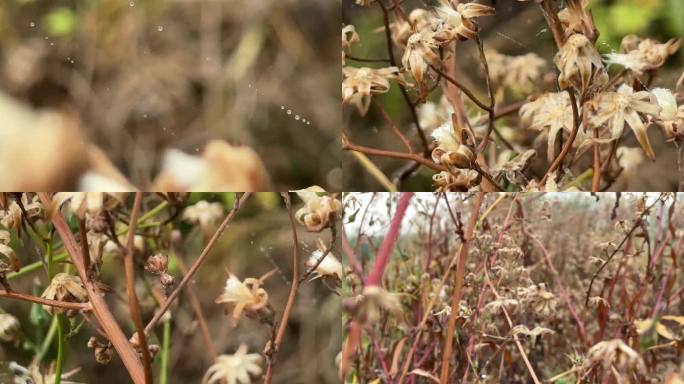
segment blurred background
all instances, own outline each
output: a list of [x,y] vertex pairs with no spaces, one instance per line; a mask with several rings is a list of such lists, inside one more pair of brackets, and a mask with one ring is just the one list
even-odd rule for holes
[[[341,189],[339,134],[339,71],[331,69],[339,65],[339,2],[318,0],[76,0],[3,0],[0,9],[0,105],[18,101],[25,107],[55,111],[69,119],[79,129],[70,131],[69,141],[89,141],[100,147],[120,170],[136,185],[148,185],[159,169],[162,152],[167,148],[177,148],[189,154],[200,154],[207,140],[218,139],[251,147],[263,158],[275,189],[290,189],[317,184],[329,189]],[[12,131],[0,121],[0,137]]]
[[[233,354],[242,343],[247,344],[249,354],[260,354],[271,337],[271,327],[243,315],[235,329],[230,326],[230,315],[225,315],[223,306],[214,302],[222,293],[229,271],[241,280],[260,277],[270,271],[276,272],[264,282],[276,320],[281,318],[288,297],[292,275],[293,240],[289,219],[280,195],[276,193],[256,193],[243,205],[210,252],[189,286],[197,297],[207,322],[209,333],[218,354]],[[338,383],[335,359],[341,347],[340,297],[318,279],[300,286],[274,370],[273,383]],[[183,213],[169,205],[138,231],[145,239],[145,249],[135,257],[142,260],[157,252],[167,254],[169,261],[169,271],[178,285],[183,275],[173,252],[189,267],[199,254],[214,231],[214,227],[205,230],[182,219]],[[169,383],[198,383],[213,362],[204,340],[187,289],[178,296],[177,305],[171,305],[169,368]],[[93,326],[77,317],[68,329],[76,330],[66,341],[64,372],[81,368],[70,380],[80,383],[126,383],[131,381],[116,353],[108,365],[97,364],[87,344],[89,337],[98,335]],[[123,261],[120,256],[104,255],[101,282],[112,290],[106,297],[109,306],[125,332],[130,335],[134,330],[126,296]],[[39,346],[45,340],[52,317],[38,305],[1,298],[0,309],[19,318],[24,337]],[[151,318],[156,305],[146,289],[158,289],[156,278],[140,268],[136,271],[137,287],[144,323]],[[40,295],[48,283],[45,270],[41,268],[17,278],[9,276],[12,288],[17,291]],[[35,356],[20,341],[16,344],[4,342],[0,345],[0,362],[14,361],[27,367]],[[317,247],[318,236],[326,243],[330,242],[329,231],[313,235],[297,223],[301,267]],[[192,193],[181,209],[203,200],[222,204],[225,216],[234,203],[235,193]],[[30,237],[24,230],[21,238],[13,238],[12,244],[23,267],[37,261],[36,248],[31,245]],[[164,250],[170,236],[166,228],[158,224],[171,219],[171,226],[181,233],[174,247]],[[142,214],[158,206],[163,200],[153,194],[144,194]],[[149,337],[149,344],[162,345],[164,324],[162,320]],[[44,368],[56,358],[57,348],[54,342],[49,344],[42,362]],[[159,378],[160,358],[158,354],[152,363],[156,383]],[[304,204],[292,194],[292,206],[295,211]],[[129,195],[125,206],[130,211],[133,196]],[[331,252],[338,258],[341,253],[335,249]],[[265,360],[259,365],[265,370]]]
[[[684,0],[589,0],[588,5],[600,34],[597,44],[600,53],[619,51],[621,39],[628,34],[635,34],[664,42],[671,38],[684,36]],[[545,73],[554,73],[553,60],[556,51],[552,36],[538,6],[533,1],[495,0],[480,0],[479,3],[495,6],[496,16],[479,18],[480,32],[486,49],[493,49],[505,55],[523,55],[532,51],[546,61]],[[661,130],[653,127],[648,132],[657,155],[656,162],[643,162],[627,176],[626,172],[611,188],[611,190],[646,191],[665,191],[676,190],[678,182],[676,152],[672,144],[664,142],[665,138]],[[362,7],[355,4],[353,0],[343,0],[342,14],[343,24],[354,24],[361,40],[352,47],[352,55],[361,58],[383,58],[387,56],[385,36],[379,28],[383,25],[381,9],[377,6]],[[402,144],[385,124],[383,116],[372,106],[364,119],[352,107],[344,107],[343,112],[344,127],[354,144],[399,151],[405,150]],[[458,44],[460,68],[460,80],[482,100],[487,100],[487,91],[478,58],[477,47],[471,40]],[[385,109],[417,149],[421,148],[409,111],[399,89],[393,83],[389,92],[379,96]],[[382,186],[361,167],[354,157],[347,153],[343,157],[345,190],[371,191],[382,190]],[[675,56],[669,58],[654,80],[651,87],[673,88],[684,67],[684,50],[680,50]],[[422,168],[402,184],[402,190],[422,191],[430,188],[433,171]],[[407,162],[373,156],[372,161],[390,178]],[[401,4],[407,12],[418,7],[426,8],[434,2],[407,0]],[[524,99],[528,94],[507,93],[500,106],[505,106]],[[517,113],[498,121],[496,125],[517,127]],[[347,65],[358,66],[383,67],[385,63],[360,63],[348,60]],[[623,143],[631,147],[639,146],[631,133]],[[439,101],[441,92],[433,92],[430,101]],[[555,92],[555,84],[544,84],[545,90]],[[400,61],[403,52],[395,47],[395,58]],[[543,156],[546,147],[540,146],[537,151]],[[521,135],[535,133],[525,129]]]

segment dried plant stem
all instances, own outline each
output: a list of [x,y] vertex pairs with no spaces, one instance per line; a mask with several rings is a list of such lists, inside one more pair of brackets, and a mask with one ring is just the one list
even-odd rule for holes
[[431,68],[449,82],[458,88],[479,107],[485,111],[490,112],[491,108],[478,99],[469,89],[449,75],[432,65],[430,65]]
[[[601,168],[600,149],[600,145],[597,141],[593,145],[593,171],[594,171],[592,179],[592,192],[599,192],[601,179]],[[594,138],[598,140],[599,134],[598,129],[594,129]]]
[[567,92],[570,98],[573,115],[573,128],[568,139],[565,143],[560,153],[554,160],[540,182],[544,185],[550,174],[559,168],[567,155],[570,151],[578,133],[581,119],[579,115],[579,111],[577,105],[576,98],[573,91],[567,88]]
[[60,301],[47,299],[27,294],[12,291],[0,290],[0,297],[12,299],[44,305],[69,310],[84,311],[84,312],[92,310],[90,303],[84,303]]
[[[419,137],[424,148],[424,154],[426,157],[429,153],[429,144],[422,128],[414,105],[411,101],[405,86],[401,84],[399,84],[400,91],[409,109]],[[391,31],[388,11],[382,1],[383,0],[378,0],[377,3],[382,10],[385,35],[390,64],[393,66],[397,66],[396,60],[394,56],[393,43],[391,35]]]
[[[124,258],[124,265],[129,308],[133,322],[135,326],[137,338],[136,342],[142,358],[146,384],[152,384],[151,359],[142,321],[140,306],[135,290],[135,277],[134,254],[135,253],[134,240],[138,217],[142,202],[143,192],[136,192],[133,207],[131,212],[126,245],[126,250]],[[88,257],[86,251],[84,251],[84,261]],[[87,244],[83,247],[87,249]]]
[[[491,81],[488,63],[485,55],[483,42],[477,34],[476,41],[478,48],[480,60],[484,68],[486,82],[490,103],[488,113],[489,114],[487,131],[478,148],[478,152],[483,152],[486,148],[488,144],[490,135],[494,129],[495,116],[496,100],[494,94],[493,85]],[[509,142],[507,146],[511,147]],[[500,138],[501,135],[497,133]]]
[[57,328],[57,355],[55,365],[55,369],[54,384],[61,384],[62,373],[64,361],[64,345],[65,343],[64,326],[62,323],[62,314],[55,314],[54,316],[56,320]]
[[[211,336],[209,330],[200,302],[192,286],[187,286],[186,292],[188,296],[202,334],[210,361],[214,361],[217,359],[218,355]],[[187,266],[183,259],[177,255],[174,255],[179,268],[184,277],[188,272]],[[164,329],[166,330],[167,325],[165,320],[164,325]]]
[[[90,301],[92,310],[100,325],[117,352],[132,379],[135,384],[141,384],[145,382],[144,369],[136,352],[121,329],[108,307],[98,287],[88,278],[87,273],[84,267],[82,255],[72,232],[63,216],[58,213],[56,213],[50,218],[54,226],[72,260],[83,283]],[[44,207],[51,206],[52,200],[48,193],[43,192],[39,192],[38,195]]]
[[448,327],[443,349],[440,382],[445,383],[449,383],[450,363],[453,346],[453,341],[456,324],[456,320],[459,312],[459,304],[461,299],[463,286],[468,248],[470,244],[478,218],[480,209],[484,199],[484,193],[478,193],[473,207],[471,213],[465,235],[465,240],[460,246],[458,254],[458,265],[454,281],[454,290],[451,305],[451,311],[448,323]]
[[289,193],[285,192],[282,195],[287,209],[292,231],[293,245],[293,262],[292,281],[287,302],[277,329],[267,352],[267,368],[264,377],[264,384],[271,384],[273,373],[273,366],[275,362],[275,358],[285,333],[289,319],[296,297],[299,284],[299,244],[296,227],[292,211]]
[[171,335],[171,317],[166,317],[163,322],[163,335],[161,351],[160,353],[161,357],[160,365],[159,384],[168,384],[168,374],[169,358]]
[[167,299],[157,311],[153,317],[148,323],[145,328],[145,333],[148,335],[161,319],[164,314],[177,297],[182,289],[187,285],[199,268],[208,255],[209,252],[213,247],[218,239],[230,222],[235,216],[241,207],[252,194],[251,192],[245,192],[240,198],[236,200],[233,207],[216,230],[198,257],[191,266],[188,272]]
[[[398,152],[374,148],[353,144],[343,134],[343,141],[342,146],[343,150],[349,150],[363,153],[367,155],[393,158],[400,159],[412,160],[434,170],[450,172],[447,168],[417,154]],[[473,162],[472,169],[476,171],[496,188],[498,192],[503,192],[505,190],[495,182],[491,175],[485,171],[477,164]]]

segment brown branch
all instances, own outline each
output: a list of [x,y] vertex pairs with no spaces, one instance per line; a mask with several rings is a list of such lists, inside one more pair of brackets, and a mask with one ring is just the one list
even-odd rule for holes
[[458,265],[454,281],[454,291],[451,304],[451,312],[449,317],[447,333],[444,343],[440,380],[441,383],[449,383],[449,373],[450,362],[453,346],[453,340],[458,314],[459,304],[461,299],[465,273],[467,254],[468,256],[468,248],[470,244],[478,218],[480,209],[484,198],[484,193],[480,192],[477,196],[475,203],[472,209],[465,235],[465,241],[460,245],[458,256]]
[[[595,141],[593,145],[593,172],[591,192],[599,192],[601,179],[601,168],[600,149],[600,145],[598,141]],[[597,139],[599,138],[599,134],[598,129],[594,128],[594,138]]]
[[[143,384],[145,381],[144,369],[137,353],[121,329],[108,307],[99,288],[91,281],[87,278],[87,272],[84,267],[83,259],[76,241],[64,217],[60,213],[55,213],[50,218],[66,249],[82,281],[87,293],[95,317],[120,357],[132,380],[136,384]],[[44,207],[48,207],[52,205],[52,200],[48,193],[43,192],[39,192],[38,195]]]
[[138,217],[141,207],[143,192],[136,192],[133,206],[128,227],[128,231],[124,261],[124,265],[126,282],[126,287],[128,298],[128,304],[132,319],[136,329],[136,343],[141,353],[145,377],[145,384],[152,384],[151,359],[142,321],[140,306],[135,290],[135,278],[134,255],[135,251],[134,240],[137,224]]
[[[417,154],[405,153],[385,150],[357,145],[352,143],[343,135],[343,140],[342,149],[360,152],[367,155],[385,157],[399,159],[412,160],[434,170],[440,171],[449,172],[449,169],[442,165],[436,163]],[[477,164],[473,163],[471,167],[488,181],[500,192],[504,191],[504,189],[498,185],[490,175]]]
[[[494,96],[493,85],[491,81],[488,63],[484,51],[484,45],[478,34],[476,36],[476,41],[478,48],[480,59],[484,67],[485,76],[488,93],[490,100],[489,110],[487,111],[489,115],[487,131],[478,148],[478,152],[483,152],[487,147],[491,133],[494,129],[496,100]],[[500,133],[497,137],[501,137]],[[508,144],[509,148],[510,144]]]
[[264,378],[264,384],[270,384],[272,379],[273,371],[273,366],[275,363],[275,358],[285,333],[290,315],[295,301],[299,284],[299,253],[297,232],[291,206],[289,192],[281,193],[287,209],[292,231],[293,243],[293,262],[292,281],[288,299],[276,332],[271,342],[270,347],[266,353],[268,358],[267,361],[267,369]]
[[199,268],[216,242],[227,226],[237,213],[246,200],[253,194],[250,192],[246,192],[238,199],[236,201],[233,207],[211,237],[197,259],[194,261],[189,270],[178,285],[148,323],[145,328],[145,333],[148,334],[157,324],[173,302],[177,297],[180,291],[187,285]]
[[84,303],[60,301],[52,300],[27,294],[12,291],[0,290],[0,297],[2,297],[24,301],[68,310],[87,311],[93,310],[90,303]]
[[87,230],[85,220],[84,218],[78,218],[79,233],[81,242],[81,249],[83,257],[84,267],[88,275],[90,272],[90,261],[89,246],[87,236]]

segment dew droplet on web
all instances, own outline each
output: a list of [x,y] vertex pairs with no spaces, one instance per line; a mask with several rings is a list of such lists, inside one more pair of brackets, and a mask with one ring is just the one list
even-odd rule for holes
[[34,22],[30,22],[29,25],[32,29],[33,28],[36,26],[36,23]]
[[161,25],[160,25],[158,26],[157,27],[157,31],[162,32],[164,29],[165,28]]
[[129,1],[129,6],[132,7],[134,7],[135,4],[132,0],[130,3]]
[[292,111],[288,109],[286,112],[287,115],[291,115],[292,113]]
[[286,109],[284,108],[286,107],[281,105],[280,109],[281,107],[281,111],[282,110]]
[[295,115],[295,120],[298,120],[296,121],[300,120],[300,116],[299,115]]

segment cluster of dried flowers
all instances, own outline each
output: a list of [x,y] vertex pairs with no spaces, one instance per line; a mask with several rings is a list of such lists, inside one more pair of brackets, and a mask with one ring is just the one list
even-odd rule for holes
[[[479,383],[564,383],[649,382],[680,383],[684,375],[681,351],[684,341],[684,291],[678,255],[683,248],[684,207],[679,196],[664,194],[623,195],[610,193],[557,196],[525,194],[420,193],[413,195],[381,194],[348,194],[344,200],[345,210],[355,217],[344,225],[350,243],[346,251],[351,269],[343,283],[346,340],[340,359],[340,371],[346,382],[371,383],[392,382]],[[399,216],[400,233],[376,286],[370,281]],[[407,195],[411,199],[409,211],[401,220],[400,208]]]
[[[53,382],[58,375],[64,381],[77,371],[66,372],[65,366],[72,364],[60,353],[47,370],[42,370],[47,347],[54,338],[59,340],[61,352],[68,331],[69,335],[85,332],[92,334],[87,343],[96,363],[107,364],[118,355],[135,383],[151,382],[144,377],[151,374],[151,365],[162,352],[167,360],[171,343],[164,342],[153,333],[157,324],[174,324],[177,311],[174,302],[183,290],[189,295],[212,362],[201,381],[207,383],[230,383],[249,384],[263,374],[265,383],[271,383],[277,353],[285,333],[294,298],[300,283],[320,279],[330,291],[323,289],[326,294],[339,290],[343,273],[342,265],[332,252],[342,208],[337,198],[317,186],[296,192],[305,204],[295,214],[288,193],[282,194],[295,232],[297,222],[318,237],[318,247],[305,259],[298,258],[300,244],[293,232],[293,293],[282,311],[272,306],[264,282],[278,270],[268,272],[258,278],[240,278],[229,272],[222,292],[215,300],[229,316],[228,326],[235,328],[244,316],[266,326],[262,331],[271,338],[262,352],[248,353],[248,344],[241,344],[234,353],[220,354],[213,345],[200,304],[190,282],[225,228],[252,194],[232,194],[233,209],[226,213],[224,203],[199,200],[187,193],[131,194],[115,192],[0,193],[0,297],[36,303],[33,317],[45,316],[56,327],[46,341],[35,342],[32,335],[22,334],[23,325],[18,316],[0,309],[0,341],[37,356],[27,368],[10,361],[10,369],[16,378],[36,383]],[[136,325],[136,331],[128,338],[114,315],[115,307],[108,303],[118,291],[128,292],[128,301],[122,297],[126,314]],[[188,236],[200,235],[202,251],[189,268],[183,260]],[[15,279],[35,272],[34,291],[42,292],[39,297],[24,292],[27,288]],[[325,244],[320,232],[330,230],[330,244]],[[123,264],[125,273],[115,273],[116,263]],[[39,275],[43,269],[48,280],[44,283]],[[113,275],[125,275],[125,281],[113,279]],[[150,320],[143,328],[143,315]],[[33,247],[36,252],[24,252]],[[34,254],[38,260],[28,260]]]
[[[495,9],[475,2],[440,0],[435,7],[409,9],[403,4],[358,0],[355,4],[365,7],[378,7],[384,15],[387,52],[372,59],[353,56],[353,45],[373,36],[359,36],[352,23],[342,26],[343,104],[355,105],[362,117],[368,113],[372,101],[395,86],[403,95],[412,121],[393,121],[378,99],[375,104],[389,126],[406,147],[406,152],[383,150],[355,144],[343,135],[343,148],[367,155],[395,158],[413,163],[400,168],[392,179],[398,185],[421,165],[434,170],[433,185],[437,191],[496,190],[521,191],[604,190],[610,187],[622,173],[628,174],[640,163],[657,157],[646,130],[653,125],[662,128],[667,141],[681,148],[684,113],[683,97],[684,73],[676,85],[651,87],[658,72],[680,47],[681,39],[672,39],[664,43],[632,35],[624,36],[619,51],[601,55],[596,47],[598,35],[586,0],[553,1],[535,0],[546,20],[557,50],[552,63],[534,53],[510,56],[484,47],[477,20],[494,14]],[[484,102],[458,78],[465,72],[463,54],[467,40],[476,42],[484,80],[480,91],[488,93],[488,101]],[[373,163],[363,165],[386,187],[388,180]],[[632,132],[642,152],[630,148],[627,132]],[[684,175],[681,149],[680,161],[671,167]],[[422,150],[416,150],[411,135],[420,139]],[[546,141],[546,156],[536,156],[542,149],[542,140]],[[394,56],[396,52],[402,56],[399,62]],[[511,117],[519,109],[519,118]],[[431,133],[432,143],[425,137]]]

